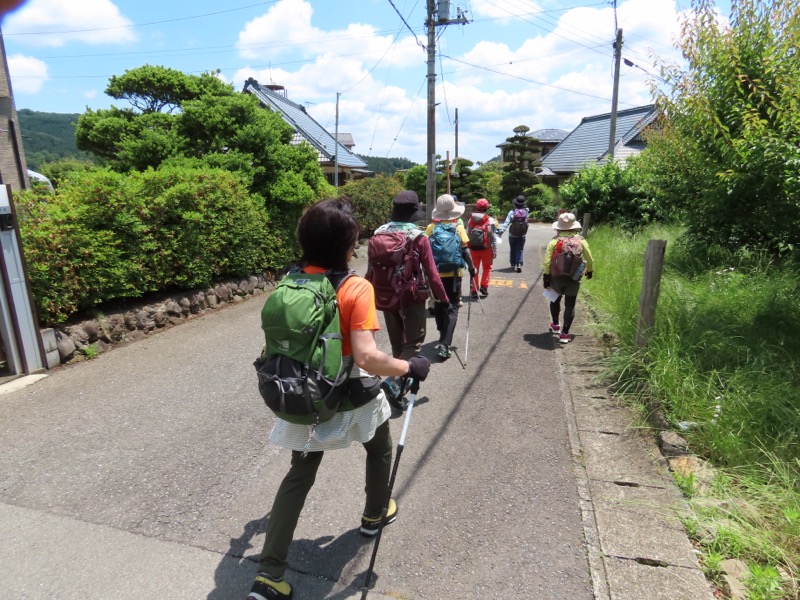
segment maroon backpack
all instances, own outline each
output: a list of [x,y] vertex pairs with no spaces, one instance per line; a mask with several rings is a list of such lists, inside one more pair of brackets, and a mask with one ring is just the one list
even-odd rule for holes
[[422,235],[413,238],[402,231],[387,231],[374,234],[368,242],[368,267],[365,278],[371,282],[375,291],[375,303],[378,310],[390,311],[399,310],[410,303],[425,301],[428,297],[429,287],[420,263],[419,240]]

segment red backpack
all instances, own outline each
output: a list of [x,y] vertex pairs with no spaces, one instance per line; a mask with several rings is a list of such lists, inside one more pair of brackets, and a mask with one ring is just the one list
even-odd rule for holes
[[424,302],[428,297],[429,287],[420,263],[419,240],[423,235],[413,238],[402,231],[387,231],[374,234],[368,242],[368,267],[365,278],[371,282],[375,291],[375,303],[378,310],[391,311],[398,310],[412,302]]
[[489,235],[490,235],[490,220],[488,215],[484,215],[483,219],[479,222],[474,221],[474,219],[470,218],[468,224],[468,228],[469,248],[475,250],[483,250],[491,247]]

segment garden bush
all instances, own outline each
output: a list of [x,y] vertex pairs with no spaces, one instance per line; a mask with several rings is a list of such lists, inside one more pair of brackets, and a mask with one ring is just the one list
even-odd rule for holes
[[104,169],[76,174],[65,181],[57,191],[45,198],[30,192],[19,194],[16,202],[21,235],[34,297],[42,324],[62,323],[76,312],[113,300],[132,298],[171,287],[189,289],[207,285],[224,276],[243,276],[271,266],[285,265],[296,256],[293,231],[270,222],[261,198],[250,194],[245,183],[235,174],[222,170],[168,167],[124,175]]

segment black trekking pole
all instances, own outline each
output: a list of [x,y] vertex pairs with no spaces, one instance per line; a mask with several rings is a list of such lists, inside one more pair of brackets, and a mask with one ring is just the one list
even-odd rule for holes
[[366,600],[369,589],[370,580],[372,575],[389,505],[401,455],[405,444],[405,439],[409,425],[412,411],[416,398],[419,387],[417,382],[411,380],[411,391],[405,415],[404,423],[402,429],[396,452],[395,459],[388,486],[387,498],[386,503],[382,512],[382,517],[368,568],[362,593],[361,600]]

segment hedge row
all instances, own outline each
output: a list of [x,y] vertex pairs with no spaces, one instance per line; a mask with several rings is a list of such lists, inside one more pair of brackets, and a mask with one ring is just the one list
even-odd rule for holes
[[145,294],[169,288],[188,289],[205,286],[222,277],[247,275],[270,266],[288,264],[296,254],[294,232],[269,224],[282,221],[277,214],[269,217],[261,198],[250,194],[245,183],[226,170],[166,167],[140,173],[119,174],[105,169],[76,174],[47,196],[27,191],[15,197],[19,226],[34,297],[42,324],[52,325],[64,322],[75,313],[109,301],[140,297]]

